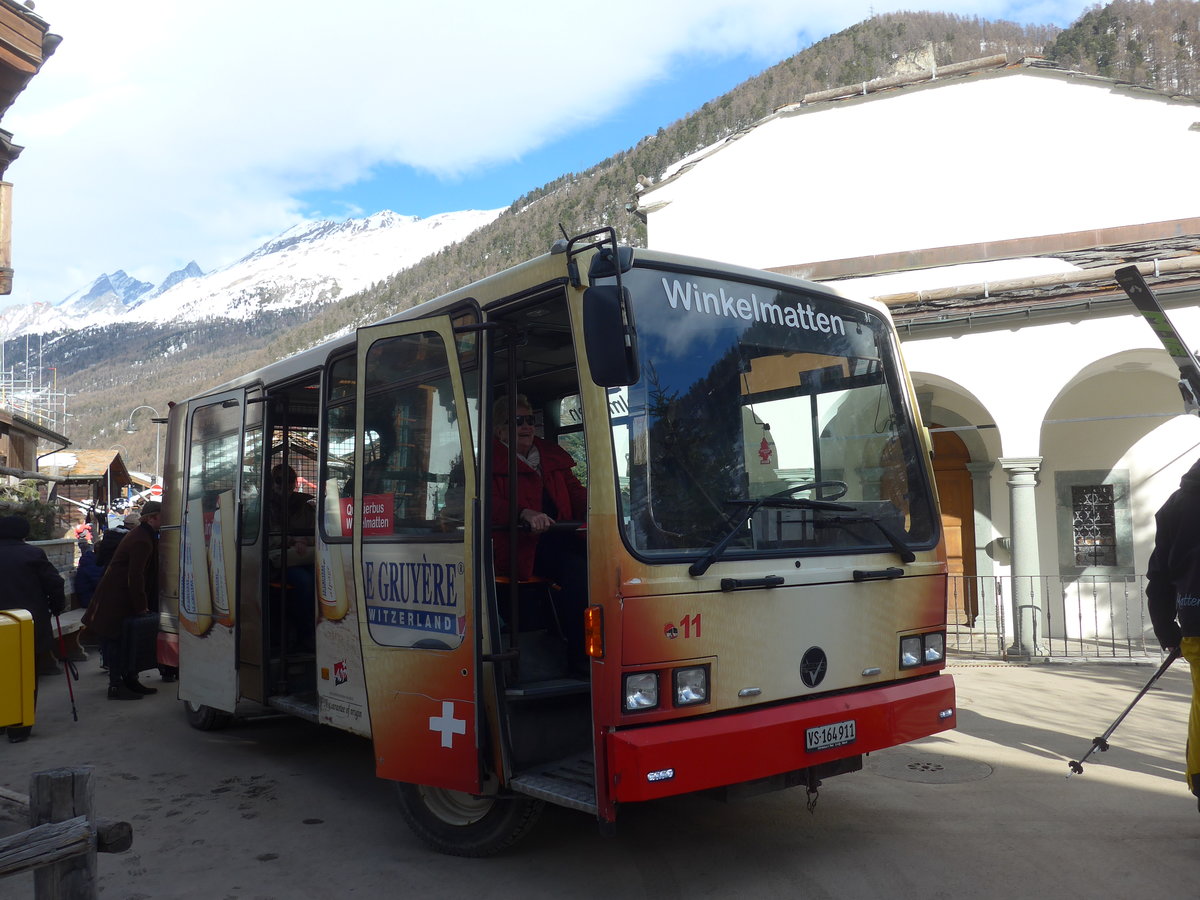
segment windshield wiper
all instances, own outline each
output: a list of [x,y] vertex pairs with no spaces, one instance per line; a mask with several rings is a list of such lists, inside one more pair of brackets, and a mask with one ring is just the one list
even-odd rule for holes
[[841,526],[859,524],[870,524],[875,526],[885,537],[902,562],[909,563],[915,561],[916,556],[913,550],[908,547],[900,533],[891,525],[878,516],[861,513],[855,516],[841,516],[824,519],[817,523],[818,527]]
[[817,489],[832,484],[825,482],[817,482],[787,489],[781,492],[753,500],[738,500],[726,501],[729,506],[747,506],[746,510],[704,557],[692,563],[688,570],[690,575],[697,576],[704,574],[713,563],[718,560],[742,526],[761,508],[804,509],[855,512],[858,507],[829,501],[790,497],[798,491]]

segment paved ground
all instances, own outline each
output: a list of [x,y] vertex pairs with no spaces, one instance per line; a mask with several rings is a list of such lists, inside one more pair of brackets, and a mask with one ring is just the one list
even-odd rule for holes
[[[1092,755],[1083,774],[1067,778],[1067,759],[1078,759],[1153,673],[1152,665],[960,665],[950,668],[959,688],[959,730],[872,756],[865,771],[827,781],[814,814],[807,813],[802,790],[768,795],[726,805],[696,796],[624,809],[616,837],[602,838],[586,815],[549,808],[524,843],[491,860],[457,860],[429,852],[411,836],[394,810],[389,788],[372,776],[370,746],[363,740],[289,719],[264,720],[211,735],[190,730],[168,689],[139,702],[108,702],[96,661],[83,664],[75,698],[80,721],[73,723],[64,680],[42,680],[43,700],[33,738],[21,745],[0,741],[0,786],[25,793],[31,772],[61,766],[94,765],[99,814],[131,821],[135,832],[133,850],[100,857],[101,895],[108,900],[192,898],[242,900],[407,896],[430,897],[675,897],[1004,898],[1031,893],[1051,898],[1195,895],[1200,863],[1200,814],[1183,784],[1182,758],[1189,686],[1187,667],[1178,662],[1113,735],[1111,751]],[[0,881],[0,897],[23,900],[34,897],[29,875]],[[23,828],[0,802],[0,832]]]

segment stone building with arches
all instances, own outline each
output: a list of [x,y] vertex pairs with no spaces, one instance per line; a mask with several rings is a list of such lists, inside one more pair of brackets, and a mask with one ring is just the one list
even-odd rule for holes
[[1200,419],[1184,413],[1175,365],[1112,277],[1116,268],[1137,263],[1183,337],[1200,344],[1200,182],[1189,175],[1200,155],[1200,105],[1195,100],[1057,68],[1041,60],[1011,62],[1000,56],[810,95],[718,144],[702,149],[639,188],[636,207],[647,223],[649,246],[794,274],[885,303],[893,314],[926,424],[931,427],[952,578],[952,616],[970,648],[995,655],[1138,655],[1158,652],[1144,610],[1144,572],[1153,545],[1154,513],[1200,454]]

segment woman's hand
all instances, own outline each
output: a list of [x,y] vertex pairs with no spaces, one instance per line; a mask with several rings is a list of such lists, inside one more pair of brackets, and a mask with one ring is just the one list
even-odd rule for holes
[[553,524],[555,520],[543,512],[530,509],[524,509],[520,511],[519,517],[522,521],[527,524],[530,530],[536,534],[544,532]]

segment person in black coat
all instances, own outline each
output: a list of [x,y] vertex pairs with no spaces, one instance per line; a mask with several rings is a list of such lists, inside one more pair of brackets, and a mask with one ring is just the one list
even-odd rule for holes
[[1187,784],[1193,794],[1200,798],[1200,460],[1182,478],[1180,488],[1174,492],[1157,512],[1155,544],[1147,569],[1147,591],[1148,609],[1155,635],[1164,650],[1172,651],[1178,648],[1191,667],[1192,693],[1186,754]]
[[[51,620],[65,609],[64,580],[41,548],[26,544],[25,539],[29,533],[29,522],[21,516],[0,517],[0,595],[0,609],[24,608],[32,614],[34,623],[35,649],[39,662],[39,671],[42,662],[52,662],[54,636]],[[28,737],[31,726],[7,728],[10,742],[22,741]]]

